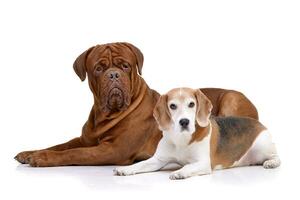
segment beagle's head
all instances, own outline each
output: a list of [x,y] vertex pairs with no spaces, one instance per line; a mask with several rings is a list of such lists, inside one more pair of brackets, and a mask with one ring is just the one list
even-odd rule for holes
[[189,88],[177,88],[173,89],[166,94],[161,96],[158,101],[154,109],[154,116],[159,126],[160,130],[165,131],[173,131],[177,133],[188,133],[192,134],[196,128],[196,122],[201,127],[205,127],[209,125],[209,118],[211,114],[212,105],[209,99],[198,89],[194,90]]

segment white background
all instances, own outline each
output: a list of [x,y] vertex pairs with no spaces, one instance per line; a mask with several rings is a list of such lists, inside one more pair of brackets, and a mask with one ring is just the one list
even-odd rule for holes
[[[91,1],[21,1],[12,0],[0,3],[0,95],[1,165],[0,169],[1,199],[13,199],[17,198],[30,199],[95,198],[99,199],[115,197],[121,198],[146,199],[157,197],[172,198],[215,199],[250,199],[299,198],[299,151],[300,146],[299,111],[300,23],[299,1],[284,0],[220,1],[162,1],[123,0]],[[92,45],[127,40],[141,49],[145,57],[143,76],[149,86],[162,93],[176,86],[201,87],[219,87],[239,90],[245,93],[258,108],[261,121],[272,131],[283,165],[277,170],[265,170],[260,167],[250,167],[218,171],[211,175],[191,178],[183,181],[169,181],[168,176],[169,172],[162,172],[126,177],[112,177],[112,167],[80,167],[34,168],[20,165],[12,159],[18,151],[43,148],[63,142],[80,135],[81,128],[88,116],[92,103],[92,96],[86,81],[82,83],[73,71],[72,66],[73,62],[78,55]]]

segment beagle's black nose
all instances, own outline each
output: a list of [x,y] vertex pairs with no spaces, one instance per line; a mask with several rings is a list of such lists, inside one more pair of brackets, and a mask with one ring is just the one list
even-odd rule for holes
[[185,118],[184,118],[180,120],[179,123],[183,128],[186,128],[189,124],[189,120]]

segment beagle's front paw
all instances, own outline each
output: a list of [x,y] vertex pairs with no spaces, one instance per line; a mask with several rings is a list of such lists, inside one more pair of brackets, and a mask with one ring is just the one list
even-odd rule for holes
[[196,176],[210,174],[211,172],[211,170],[205,171],[207,170],[203,171],[201,171],[195,172],[181,169],[176,171],[175,171],[168,177],[172,180],[184,179],[194,176]]
[[179,171],[174,171],[176,172],[170,173],[172,174],[168,177],[172,180],[185,179],[189,177],[190,177],[190,176],[184,173]]
[[136,172],[132,167],[128,167],[129,166],[125,167],[118,167],[113,170],[114,175],[119,176],[127,176],[136,174]]

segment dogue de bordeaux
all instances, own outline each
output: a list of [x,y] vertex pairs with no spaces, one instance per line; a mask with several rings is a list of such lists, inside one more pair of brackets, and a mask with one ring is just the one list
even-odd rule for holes
[[[153,155],[156,149],[158,142],[162,138],[162,134],[157,125],[153,116],[153,110],[160,96],[155,90],[150,89],[142,77],[143,55],[139,49],[130,43],[121,42],[93,46],[81,54],[75,61],[73,66],[76,73],[83,82],[88,77],[89,85],[94,97],[94,103],[87,121],[83,126],[81,136],[64,143],[43,150],[25,151],[18,154],[15,159],[21,163],[36,167],[64,166],[69,165],[128,165],[134,162],[147,159]],[[210,88],[200,89],[210,100],[213,105],[212,115],[219,116],[242,116],[258,119],[258,114],[254,105],[241,93],[236,91],[230,90]]]

